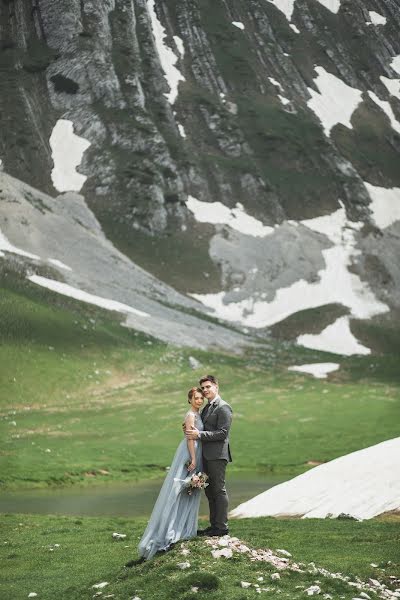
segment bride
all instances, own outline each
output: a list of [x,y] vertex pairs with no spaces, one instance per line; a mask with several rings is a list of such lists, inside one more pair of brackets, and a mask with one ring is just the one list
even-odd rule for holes
[[[202,471],[202,450],[200,441],[183,439],[178,447],[153,509],[149,522],[138,547],[140,558],[149,559],[154,556],[156,552],[166,550],[172,544],[182,539],[188,539],[196,536],[201,490],[196,488],[190,496],[185,490],[184,480],[193,472]],[[203,393],[200,388],[194,387],[188,391],[188,401],[191,406],[185,417],[185,430],[194,428],[203,431],[203,424],[199,412],[204,400]]]

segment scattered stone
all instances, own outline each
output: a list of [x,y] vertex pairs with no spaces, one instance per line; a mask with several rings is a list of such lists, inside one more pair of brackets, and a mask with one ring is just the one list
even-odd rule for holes
[[242,581],[241,580],[240,584],[242,588],[246,589],[250,587],[251,587],[251,583],[250,582]]
[[317,595],[321,593],[321,589],[318,585],[314,585],[304,590],[306,594],[310,596],[315,595]]
[[189,555],[190,554],[190,550],[186,548],[184,548],[181,550],[181,554],[185,556]]
[[191,590],[193,593],[198,593],[199,587],[195,586],[193,586],[192,585]]
[[365,592],[361,592],[360,595],[360,597],[365,599],[367,600],[371,600],[371,596],[370,596]]
[[281,577],[279,573],[275,572],[270,575],[270,579],[273,580],[277,580],[281,579]]
[[191,566],[189,562],[181,562],[183,563],[179,563],[178,562],[177,567],[182,570],[189,568],[191,567],[189,566]]
[[261,576],[257,578],[257,581],[263,582],[264,581],[264,577]]
[[228,537],[230,536],[227,536],[219,538],[218,543],[219,546],[225,546],[223,547],[229,546],[229,542],[232,540]]
[[38,594],[34,592],[32,592],[28,594],[28,598],[32,598],[38,596]]
[[92,588],[97,589],[101,589],[110,584],[108,583],[110,582],[103,582],[96,584],[92,585]]
[[324,599],[327,600],[333,600],[333,596],[327,593],[326,592],[323,596]]
[[217,550],[213,550],[212,552],[212,556],[215,558],[223,557],[227,558],[231,558],[233,556],[233,552],[232,549],[228,548],[222,548],[224,549]]
[[287,551],[283,549],[277,549],[276,552],[277,552],[284,555],[284,556],[291,557],[292,557],[291,553],[290,553]]
[[370,563],[370,567],[371,566],[375,568],[376,568],[379,566],[375,563]]
[[113,539],[118,540],[122,540],[126,538],[127,536],[126,534],[122,534],[115,532],[113,532],[112,537]]

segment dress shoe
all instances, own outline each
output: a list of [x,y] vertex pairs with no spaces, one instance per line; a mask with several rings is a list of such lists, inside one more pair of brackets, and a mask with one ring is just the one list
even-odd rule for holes
[[229,534],[229,529],[223,529],[225,530],[215,528],[213,529],[211,529],[206,535],[210,536],[211,537],[221,537]]
[[216,530],[212,527],[208,527],[206,528],[201,530],[197,530],[197,536],[206,536],[210,535],[210,532]]

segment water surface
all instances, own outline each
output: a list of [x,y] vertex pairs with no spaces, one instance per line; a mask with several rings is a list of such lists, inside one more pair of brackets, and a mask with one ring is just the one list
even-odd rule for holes
[[[7,513],[54,514],[85,516],[107,516],[145,517],[150,515],[162,483],[163,479],[151,480],[120,484],[116,483],[85,487],[76,487],[60,489],[33,490],[21,492],[10,492],[2,493],[0,497],[0,512]],[[227,487],[230,499],[229,503],[230,509],[264,491],[285,480],[269,474],[253,472],[234,472],[227,475]],[[204,492],[200,508],[200,514],[206,516],[208,512],[208,505]]]

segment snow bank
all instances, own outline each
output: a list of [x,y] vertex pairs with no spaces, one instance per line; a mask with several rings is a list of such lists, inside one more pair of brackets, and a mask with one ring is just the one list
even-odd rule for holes
[[67,265],[61,261],[57,259],[50,258],[49,257],[48,262],[56,266],[65,270],[72,271],[72,269]]
[[341,0],[318,0],[319,3],[332,12],[336,14],[339,10],[340,8]]
[[332,324],[328,326],[319,334],[308,334],[300,335],[296,341],[298,344],[308,348],[335,353],[343,355],[364,354],[370,354],[370,349],[360,344],[351,332],[349,320],[349,316],[344,316],[339,318]]
[[310,374],[317,378],[326,378],[328,373],[338,370],[340,366],[338,363],[314,363],[310,364],[306,364],[297,366],[289,366],[287,370]]
[[[173,104],[177,98],[178,92],[178,86],[180,81],[185,81],[185,79],[175,65],[178,59],[172,50],[164,41],[166,34],[165,30],[158,18],[155,9],[155,0],[147,0],[147,4],[151,20],[152,29],[155,41],[157,52],[159,56],[161,65],[163,69],[167,82],[170,88],[170,92],[168,94],[164,94],[170,103]],[[181,55],[183,55],[183,42],[175,40],[175,42]]]
[[396,55],[398,56],[394,57],[390,65],[396,72],[400,74],[400,55]]
[[327,136],[329,136],[331,130],[336,123],[341,123],[347,127],[352,128],[350,120],[354,111],[362,100],[362,91],[351,87],[346,84],[334,75],[326,71],[323,67],[318,66],[314,68],[318,75],[314,81],[320,92],[317,92],[311,88],[308,88],[311,98],[307,103],[310,109],[313,110],[320,120]]
[[[225,320],[239,322],[244,325],[259,328],[270,326],[299,311],[332,303],[342,304],[350,309],[352,316],[359,318],[368,318],[387,311],[387,306],[377,300],[367,284],[348,269],[352,261],[352,256],[356,254],[354,233],[363,225],[347,221],[345,209],[342,207],[330,215],[301,221],[303,225],[313,230],[326,235],[333,243],[333,247],[322,251],[325,262],[325,268],[318,272],[319,280],[311,283],[302,279],[285,288],[278,289],[272,301],[261,300],[251,297],[238,302],[225,303],[226,292],[221,292],[214,294],[193,294],[192,296],[214,311],[216,316]],[[331,330],[312,339],[301,339],[308,343],[318,343],[317,338],[319,338],[319,349],[336,352],[340,349],[337,344],[331,349]],[[349,327],[346,338],[345,348],[352,348],[356,353],[368,351],[352,339]],[[336,323],[336,332],[341,336],[346,329],[344,320]]]
[[295,0],[269,0],[269,2],[270,2],[276,6],[286,17],[290,22],[293,13]]
[[174,34],[173,38],[177,47],[178,51],[183,59],[185,51],[183,41],[179,36],[175,35]]
[[385,25],[387,21],[386,17],[385,17],[378,13],[374,11],[369,11],[370,20],[373,25]]
[[376,224],[380,229],[384,229],[400,219],[400,188],[385,188],[374,186],[368,182],[364,182],[372,201],[369,207],[372,211],[374,220]]
[[235,208],[231,209],[220,202],[203,202],[198,200],[192,196],[188,196],[186,205],[193,214],[195,218],[198,222],[229,225],[232,228],[244,234],[259,237],[264,237],[274,231],[273,227],[263,225],[262,222],[247,214],[241,204],[237,203]]
[[[290,21],[292,17],[294,9],[295,0],[267,0],[276,6],[286,17]],[[332,12],[336,13],[339,11],[341,0],[318,0],[319,3]]]
[[289,481],[274,487],[240,505],[230,513],[231,517],[249,517],[287,515],[302,516],[306,518],[324,518],[330,516],[336,517],[342,513],[361,519],[369,519],[385,512],[400,509],[400,437],[385,441],[374,446],[360,450],[315,467],[311,470]]
[[41,276],[34,275],[27,277],[30,281],[60,294],[82,301],[99,306],[99,307],[123,313],[125,314],[130,313],[143,317],[149,317],[149,314],[136,309],[128,305],[112,300],[94,295],[64,283],[49,279]]
[[77,172],[76,169],[80,164],[85,150],[91,145],[90,142],[74,133],[72,120],[59,119],[53,129],[49,140],[52,151],[52,157],[54,165],[51,174],[52,181],[55,188],[58,192],[75,191],[80,191],[87,177]]
[[395,116],[392,108],[389,102],[381,100],[374,92],[370,91],[368,93],[371,98],[386,114],[390,120],[391,126],[394,130],[400,133],[400,124],[397,120]]
[[391,79],[384,76],[380,76],[380,78],[382,82],[388,90],[390,94],[400,99],[400,79]]
[[238,28],[242,30],[246,29],[245,28],[244,24],[241,22],[239,22],[233,21],[232,24],[233,25]]

